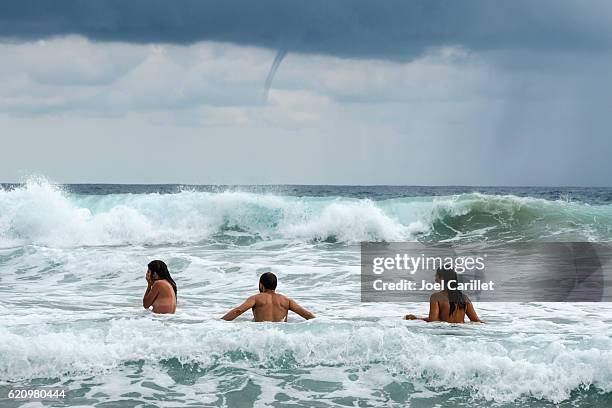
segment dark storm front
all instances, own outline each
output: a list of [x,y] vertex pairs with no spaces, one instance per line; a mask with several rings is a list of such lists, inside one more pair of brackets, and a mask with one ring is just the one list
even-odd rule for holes
[[[430,294],[444,289],[445,285],[464,291],[473,301],[502,302],[612,302],[612,245],[583,242],[561,243],[517,243],[493,246],[475,245],[427,245],[415,242],[362,242],[361,247],[361,302],[428,302]],[[452,267],[457,273],[457,282],[440,282],[436,277],[436,270],[442,267]]]

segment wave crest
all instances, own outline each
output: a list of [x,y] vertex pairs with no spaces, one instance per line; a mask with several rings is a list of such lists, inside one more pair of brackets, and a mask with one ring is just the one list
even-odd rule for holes
[[254,239],[284,239],[289,240],[357,242],[365,240],[396,240],[411,239],[414,232],[418,230],[418,222],[413,226],[402,224],[388,215],[372,201],[335,198],[313,199],[238,192],[213,193],[184,191],[176,194],[127,194],[96,196],[72,195],[46,182],[32,181],[13,190],[0,190],[0,246],[13,246],[27,244],[58,246],[148,244],[195,242],[243,233]]
[[[604,392],[612,392],[612,376],[609,367],[612,362],[611,342],[609,338],[598,338],[587,344],[549,340],[521,335],[507,335],[504,341],[494,336],[494,331],[478,333],[471,327],[454,328],[455,335],[465,330],[470,333],[469,341],[459,341],[458,336],[436,335],[437,327],[428,327],[426,331],[415,332],[401,323],[378,325],[367,323],[334,323],[317,322],[279,326],[250,324],[230,325],[215,321],[206,322],[205,326],[192,324],[176,325],[169,331],[163,321],[148,319],[119,319],[110,321],[105,328],[85,328],[78,332],[68,331],[41,332],[16,334],[0,328],[4,341],[0,349],[7,358],[0,361],[0,373],[6,380],[17,381],[29,378],[53,378],[67,376],[97,374],[134,361],[142,361],[154,365],[172,359],[184,364],[196,364],[203,376],[208,367],[220,365],[232,366],[237,361],[244,365],[277,369],[321,367],[380,367],[404,380],[436,388],[469,390],[472,395],[490,401],[510,402],[526,397],[548,400],[557,403],[568,399],[573,391],[595,386]],[[151,336],[155,336],[158,341],[150,342]]]
[[185,191],[174,194],[133,194],[81,195],[71,194],[45,181],[35,180],[13,190],[0,190],[0,248],[29,244],[52,246],[70,246],[193,243],[211,239],[250,243],[260,240],[277,239],[302,242],[332,242],[355,243],[362,241],[406,241],[418,239],[434,241],[455,240],[484,240],[498,242],[522,240],[592,240],[609,241],[612,234],[612,207],[511,196],[496,196],[473,193],[447,197],[409,197],[377,201],[344,197],[295,197],[239,192],[221,192],[217,193]]

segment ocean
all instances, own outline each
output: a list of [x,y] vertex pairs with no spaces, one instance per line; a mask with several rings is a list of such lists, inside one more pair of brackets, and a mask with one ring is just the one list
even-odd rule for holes
[[[454,406],[541,407],[612,406],[612,303],[476,303],[476,309],[487,324],[454,325],[401,320],[406,313],[427,314],[426,303],[360,303],[360,241],[417,241],[427,243],[612,241],[612,188],[315,186],[54,185],[40,178],[17,185],[1,185],[0,199],[0,406],[193,407],[415,407]],[[252,323],[250,311],[232,323],[219,320],[221,315],[257,291],[258,276],[272,270],[279,278],[278,289],[318,315],[309,322],[290,314],[288,324]],[[178,286],[177,315],[154,315],[142,308],[146,266],[153,259],[165,260]],[[66,398],[58,401],[21,401],[5,398],[10,389],[65,386]]]

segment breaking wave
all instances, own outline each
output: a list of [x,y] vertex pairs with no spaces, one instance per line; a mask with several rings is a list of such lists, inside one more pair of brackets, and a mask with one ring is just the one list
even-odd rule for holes
[[457,240],[480,239],[507,242],[515,240],[592,240],[609,241],[612,236],[612,206],[596,205],[511,196],[501,196],[473,193],[444,197],[411,197],[377,200],[342,197],[297,197],[230,191],[217,193],[184,191],[174,194],[130,194],[84,195],[72,194],[44,181],[31,181],[20,187],[0,190],[0,248],[29,244],[62,247],[108,245],[188,243],[213,239],[249,243],[261,240],[278,239],[290,241],[355,243],[360,241]]
[[[349,322],[331,324],[322,322],[282,325],[230,324],[214,321],[198,324],[174,325],[172,332],[166,329],[164,321],[147,319],[122,319],[109,321],[105,327],[83,328],[78,331],[53,330],[16,334],[0,328],[3,341],[0,350],[5,357],[0,364],[0,374],[4,378],[16,381],[26,378],[53,378],[94,375],[133,362],[143,361],[149,364],[190,364],[197,375],[204,376],[211,367],[238,364],[275,370],[303,369],[320,366],[348,368],[378,366],[409,381],[431,387],[471,390],[472,395],[488,400],[508,402],[527,397],[559,402],[568,399],[574,390],[587,389],[592,386],[604,392],[612,392],[612,345],[609,338],[598,337],[587,344],[549,339],[506,333],[502,338],[482,327],[446,327],[428,326],[421,330],[399,323],[389,325]],[[469,341],[459,341],[461,332],[467,332]],[[454,330],[454,336],[442,335],[444,330]]]

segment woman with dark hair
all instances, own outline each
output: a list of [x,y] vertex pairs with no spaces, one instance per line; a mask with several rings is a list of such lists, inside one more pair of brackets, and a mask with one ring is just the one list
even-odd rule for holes
[[430,308],[428,317],[420,317],[410,314],[405,316],[405,320],[414,320],[419,319],[427,322],[440,321],[451,323],[464,323],[465,314],[473,322],[485,323],[478,316],[469,298],[457,288],[458,279],[457,274],[451,267],[437,268],[435,281],[442,285],[443,290],[439,292],[432,294],[430,298]]
[[158,260],[154,260],[148,264],[148,269],[146,275],[146,279],[148,284],[147,289],[143,298],[143,307],[148,310],[152,305],[154,313],[167,313],[171,314],[175,313],[176,308],[177,290],[176,284],[170,275],[166,264],[162,261]]

